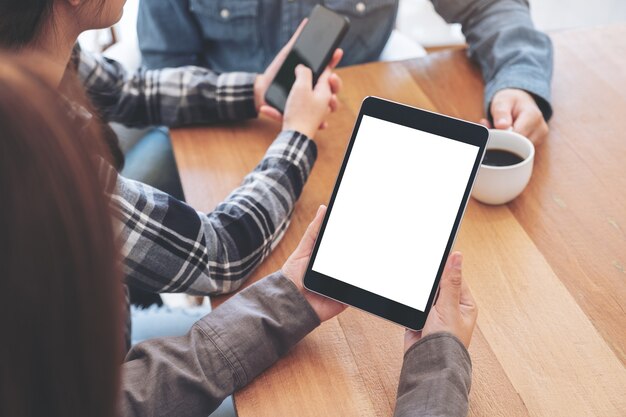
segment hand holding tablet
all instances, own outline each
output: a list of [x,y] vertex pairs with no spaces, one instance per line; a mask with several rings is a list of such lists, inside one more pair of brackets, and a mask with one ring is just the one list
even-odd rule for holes
[[345,310],[347,306],[343,304],[324,296],[305,290],[303,286],[303,277],[309,262],[312,251],[320,229],[321,225],[326,213],[326,206],[320,206],[314,218],[307,228],[300,242],[294,251],[289,257],[281,269],[281,272],[288,278],[293,281],[296,286],[302,293],[318,316],[321,322],[323,322],[335,316]]
[[419,331],[406,330],[405,334],[404,347],[406,352],[420,339],[439,332],[447,332],[456,336],[465,347],[469,348],[478,313],[478,309],[466,281],[462,276],[462,253],[454,252],[448,258],[439,286],[440,290],[436,301],[429,313],[423,329]]
[[382,317],[414,330],[422,329],[434,299],[447,257],[452,247],[488,138],[488,130],[479,125],[370,97],[363,102],[331,199],[304,278],[304,284],[307,289]]
[[[440,283],[440,292],[436,303],[431,310],[422,331],[406,330],[404,344],[406,352],[420,339],[434,333],[447,332],[457,337],[467,348],[470,342],[477,316],[477,307],[468,285],[462,277],[462,256],[460,252],[455,252],[449,256]],[[307,228],[299,244],[284,264],[281,271],[288,278],[292,280],[314,310],[321,322],[329,320],[346,309],[346,305],[332,299],[304,289],[303,284],[303,276],[308,265],[313,248],[326,212],[326,206],[320,206],[314,218]]]

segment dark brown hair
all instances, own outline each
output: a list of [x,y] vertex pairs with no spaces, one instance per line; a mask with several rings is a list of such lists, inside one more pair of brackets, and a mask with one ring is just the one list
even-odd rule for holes
[[7,48],[19,48],[24,46],[34,40],[44,21],[51,16],[53,5],[55,0],[2,0],[0,3],[0,36],[0,46]]
[[122,333],[121,281],[116,264],[117,255],[109,212],[97,170],[98,139],[75,125],[56,92],[10,56],[0,55],[0,232],[0,327],[4,339],[0,346],[0,415],[27,417],[111,417],[115,415],[123,348]]
[[[19,49],[33,42],[46,23],[53,24],[52,16],[54,4],[56,0],[0,0],[0,47],[7,49]],[[106,0],[97,0],[100,10],[104,7]]]
[[[50,25],[51,29],[55,30],[53,11],[55,0],[0,0],[0,49],[11,50],[18,50],[36,41],[37,36],[41,33],[45,25]],[[124,157],[120,148],[117,136],[103,120],[91,105],[90,110],[93,116],[94,125],[97,125],[100,130],[99,134],[103,137],[108,147],[107,153],[111,158],[112,165],[120,171],[124,164]],[[68,63],[68,67],[61,88],[62,93],[67,93],[65,86],[68,76],[75,83],[78,63],[72,56],[73,62]],[[97,2],[97,13],[101,12],[106,4],[106,0],[90,0]],[[84,96],[83,87],[73,89],[80,92],[79,96]],[[78,82],[71,86],[78,86]]]

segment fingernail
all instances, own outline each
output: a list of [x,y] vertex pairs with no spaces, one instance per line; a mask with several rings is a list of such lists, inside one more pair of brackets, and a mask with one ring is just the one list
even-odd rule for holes
[[452,268],[460,270],[462,266],[463,257],[461,253],[455,253],[453,254],[452,263]]
[[500,124],[508,124],[508,120],[504,118],[499,118],[501,119],[498,119],[497,123]]
[[317,213],[316,211],[316,216],[320,214],[321,210],[322,212],[323,205],[320,205],[318,208]]

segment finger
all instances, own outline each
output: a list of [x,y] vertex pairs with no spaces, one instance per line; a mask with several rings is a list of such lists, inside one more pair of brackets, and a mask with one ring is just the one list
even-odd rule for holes
[[476,323],[476,320],[478,316],[478,308],[466,280],[463,279],[461,289],[460,306],[459,306],[462,317],[471,324],[472,330]]
[[283,46],[274,59],[268,68],[275,66],[275,70],[278,70],[278,66],[282,64],[293,47],[298,37],[302,31],[308,20],[306,17],[300,24],[288,42]]
[[507,129],[511,127],[513,123],[512,115],[514,104],[514,99],[506,97],[508,98],[495,98],[491,106],[491,113],[493,118],[495,129]]
[[294,87],[306,88],[308,90],[312,90],[313,86],[312,85],[312,70],[304,65],[300,64],[295,69],[296,80],[294,84]]
[[461,287],[460,300],[460,304],[464,306],[472,307],[476,307],[476,303],[468,283],[467,284],[467,280],[462,280]]
[[293,46],[298,37],[306,25],[307,21],[308,23],[308,18],[304,18],[290,39],[287,43],[283,48],[283,49],[287,49],[289,52]]
[[293,47],[296,40],[302,31],[308,20],[306,17],[300,24],[288,42],[284,45],[270,64],[266,70],[266,74],[267,73],[275,74],[286,59],[287,56]]
[[414,344],[422,338],[422,331],[415,331],[408,329],[405,330],[404,339],[404,350],[405,352],[409,350]]
[[549,128],[547,124],[548,123],[542,122],[539,127],[535,129],[529,138],[536,146],[541,145],[545,140],[546,139],[549,132]]
[[342,87],[343,83],[342,79],[335,73],[331,73],[329,80],[330,87],[333,94],[338,94]]
[[543,118],[543,115],[540,110],[533,105],[531,105],[521,110],[519,115],[514,124],[514,130],[519,133],[527,137],[536,145],[540,144],[548,133],[548,128],[547,124]]
[[339,105],[338,99],[337,99],[336,95],[333,94],[330,99],[329,104],[330,112],[335,112],[337,109]]
[[259,108],[259,113],[273,120],[278,121],[282,121],[283,117],[281,113],[279,111],[272,107],[267,105],[262,105],[260,109]]
[[332,74],[331,70],[327,67],[322,74],[320,76],[314,89],[315,92],[332,94],[331,93],[331,89],[329,81]]
[[490,129],[491,128],[491,124],[490,123],[487,119],[483,118],[481,119],[480,119],[479,123],[484,126]]
[[322,224],[326,210],[326,206],[320,205],[318,209],[314,218],[307,228],[303,237],[294,253],[298,253],[298,256],[309,256],[312,250]]
[[524,136],[529,137],[533,132],[543,121],[543,117],[540,111],[535,111],[531,108],[525,108],[520,111],[513,125],[513,130],[518,133]]
[[334,52],[330,62],[328,66],[332,69],[334,69],[338,64],[341,60],[343,56],[344,51],[340,48],[337,48]]
[[421,338],[422,336],[422,330],[417,331],[413,330],[407,328],[406,330],[405,328],[405,337],[410,337],[414,336],[418,338]]
[[439,297],[438,298],[437,305],[445,308],[458,309],[461,295],[462,279],[461,269],[462,267],[462,256],[460,252],[455,252],[450,255],[446,263],[440,285]]

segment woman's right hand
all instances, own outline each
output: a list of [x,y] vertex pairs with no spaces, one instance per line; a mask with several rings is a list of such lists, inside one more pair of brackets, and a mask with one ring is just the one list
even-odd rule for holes
[[478,312],[476,303],[466,282],[462,277],[462,253],[454,252],[448,258],[440,283],[439,294],[435,305],[431,308],[424,327],[421,332],[407,330],[405,334],[405,352],[422,337],[436,332],[448,332],[456,336],[468,349],[476,321]]
[[328,114],[336,110],[337,102],[336,93],[341,85],[341,81],[337,75],[332,72],[331,68],[327,67],[313,88],[313,80],[312,71],[307,67],[301,64],[295,68],[296,80],[287,99],[283,119],[283,130],[294,130],[313,138],[319,128],[323,128],[326,124],[325,120]]

